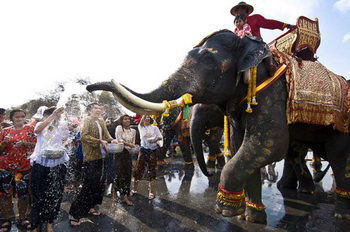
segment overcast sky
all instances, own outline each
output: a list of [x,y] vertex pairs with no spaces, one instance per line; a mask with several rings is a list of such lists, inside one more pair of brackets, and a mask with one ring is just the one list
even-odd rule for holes
[[[1,79],[0,106],[5,108],[20,105],[31,99],[38,98],[37,93],[53,88],[57,82],[89,77],[92,82],[115,80],[141,92],[146,92],[156,87],[173,72],[177,69],[189,50],[208,34],[221,29],[234,29],[233,20],[230,10],[239,1],[227,0],[138,0],[128,1],[106,0],[62,0],[58,1],[46,0],[15,0],[7,1],[1,0],[0,5],[0,75]],[[295,24],[297,16],[303,15],[311,19],[318,18],[322,37],[320,46],[317,53],[320,62],[332,71],[350,79],[350,0],[327,1],[323,0],[261,0],[246,2],[253,5],[255,9],[253,13],[261,14],[267,18],[275,19],[288,23]],[[284,32],[277,30],[263,30],[262,35],[265,41],[269,42]]]

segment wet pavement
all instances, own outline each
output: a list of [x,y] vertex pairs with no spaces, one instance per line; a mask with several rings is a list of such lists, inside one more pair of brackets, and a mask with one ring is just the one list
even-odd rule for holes
[[[263,184],[263,202],[266,206],[267,224],[255,224],[240,220],[235,217],[231,218],[225,218],[213,211],[220,174],[220,169],[210,169],[216,173],[210,178],[205,177],[197,166],[192,170],[186,170],[180,155],[167,159],[168,165],[158,171],[156,183],[155,200],[148,200],[147,180],[140,180],[138,193],[131,198],[135,206],[127,206],[126,204],[113,202],[107,195],[99,209],[104,213],[100,216],[92,216],[83,219],[79,227],[69,226],[68,213],[71,203],[75,196],[75,192],[65,192],[59,217],[54,226],[56,232],[79,232],[142,231],[270,231],[350,231],[350,221],[332,218],[332,213],[334,206],[334,195],[331,191],[333,187],[333,180],[330,169],[322,182],[317,185],[318,189],[315,195],[302,194],[295,191],[279,191],[276,187],[276,183],[265,180]],[[275,169],[281,177],[283,162],[278,162]],[[14,225],[11,231],[19,231]],[[323,162],[323,167],[327,167],[327,162]]]

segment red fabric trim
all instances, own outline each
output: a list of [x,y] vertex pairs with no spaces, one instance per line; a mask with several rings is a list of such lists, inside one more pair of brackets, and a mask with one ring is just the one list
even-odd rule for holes
[[344,192],[350,193],[350,190],[343,189],[338,187],[336,187],[336,190]]
[[[263,88],[256,92],[256,96],[257,95],[266,89],[270,86],[276,81],[287,71],[288,67],[288,65],[276,78]],[[243,98],[237,106],[234,111],[238,110],[247,100],[245,95]],[[257,86],[261,85],[263,83],[271,77],[267,77],[257,84]],[[279,65],[277,69],[278,70],[282,65]]]
[[243,191],[239,192],[231,192],[222,188],[219,182],[218,187],[218,189],[223,192],[227,194],[235,194],[236,195],[243,194]]

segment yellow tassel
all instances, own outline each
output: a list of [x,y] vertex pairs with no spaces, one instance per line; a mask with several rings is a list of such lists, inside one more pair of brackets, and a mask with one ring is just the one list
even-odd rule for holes
[[256,100],[256,85],[257,71],[257,67],[252,67],[251,70],[251,75],[252,87],[251,85],[252,91],[252,98],[251,105],[256,105],[259,103]]
[[226,156],[230,156],[230,153],[228,152],[229,142],[229,129],[228,120],[227,116],[224,116],[224,155]]
[[156,121],[156,120],[158,116],[156,115],[151,115],[151,117],[153,120],[153,124],[151,125],[157,126],[158,125]]
[[248,83],[247,96],[247,107],[246,112],[248,113],[252,113],[252,110],[251,105],[256,105],[258,104],[256,100],[256,81],[257,67],[252,67],[250,70],[250,79]]
[[252,79],[251,77],[248,83],[247,96],[247,107],[246,112],[251,113],[252,111],[251,107],[252,91]]
[[169,116],[171,109],[171,105],[168,101],[164,100],[163,102],[165,111],[164,112],[162,115],[165,117],[169,117]]
[[183,104],[187,105],[185,104],[191,104],[192,102],[192,95],[187,93],[181,96],[181,97],[183,100]]

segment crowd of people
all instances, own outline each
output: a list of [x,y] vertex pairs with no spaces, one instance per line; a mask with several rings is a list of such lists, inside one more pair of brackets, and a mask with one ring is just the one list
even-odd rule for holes
[[[53,221],[57,218],[64,190],[68,163],[74,161],[73,169],[77,180],[81,183],[81,187],[71,205],[69,212],[70,218],[69,222],[71,226],[79,226],[81,218],[88,216],[98,216],[102,214],[96,206],[102,203],[106,184],[112,183],[112,199],[116,201],[120,200],[129,206],[133,205],[130,196],[137,193],[139,182],[147,169],[147,179],[149,183],[149,192],[148,197],[151,201],[155,196],[155,184],[158,148],[163,146],[163,138],[157,126],[152,125],[152,117],[145,115],[133,121],[139,121],[138,128],[140,136],[140,145],[136,144],[136,130],[130,127],[133,118],[125,113],[117,120],[110,122],[107,128],[106,122],[102,117],[102,107],[96,103],[92,103],[86,108],[88,115],[81,126],[77,119],[72,122],[62,119],[65,115],[65,108],[61,108],[43,106],[39,108],[37,113],[32,117],[32,121],[28,123],[26,112],[19,109],[12,110],[9,115],[10,122],[6,122],[6,113],[5,109],[0,108],[0,205],[3,219],[0,225],[0,232],[11,231],[12,224],[11,217],[13,206],[13,197],[18,198],[19,225],[27,230],[37,231],[40,224],[47,223],[46,230],[53,231]],[[274,20],[266,19],[259,14],[251,15],[254,9],[251,5],[241,2],[231,9],[230,13],[234,16],[235,33],[241,37],[251,35],[261,39],[260,28],[277,29],[291,28],[295,26]],[[116,152],[111,152],[109,144],[120,145],[122,150]],[[131,157],[132,154],[139,154],[134,168]],[[70,148],[73,143],[75,148]],[[107,175],[106,170],[111,170]]]
[[[142,117],[138,126],[140,137],[140,145],[136,143],[136,130],[130,127],[133,117],[124,114],[114,121],[114,127],[108,126],[103,118],[102,106],[97,103],[91,103],[86,108],[87,114],[82,125],[79,127],[68,118],[63,107],[41,107],[28,123],[26,112],[19,109],[11,110],[8,122],[6,118],[6,110],[0,107],[0,155],[0,207],[3,219],[0,226],[0,232],[11,231],[12,223],[13,198],[18,198],[18,206],[19,218],[17,226],[26,230],[39,231],[40,226],[45,224],[48,232],[54,231],[53,224],[58,215],[67,179],[67,170],[69,166],[73,166],[75,179],[81,185],[71,205],[69,212],[69,222],[71,226],[79,226],[81,218],[88,216],[98,216],[102,214],[96,206],[102,203],[107,183],[107,165],[111,166],[113,170],[112,179],[112,199],[117,202],[120,195],[120,201],[130,206],[134,205],[130,198],[137,190],[139,181],[147,168],[147,178],[149,182],[149,200],[154,199],[154,182],[156,175],[157,150],[163,143],[163,138],[157,126],[152,125],[152,119],[146,115]],[[133,166],[132,155],[139,155],[134,168]],[[118,151],[108,148],[112,144],[120,146]],[[132,177],[136,183],[132,186]]]

